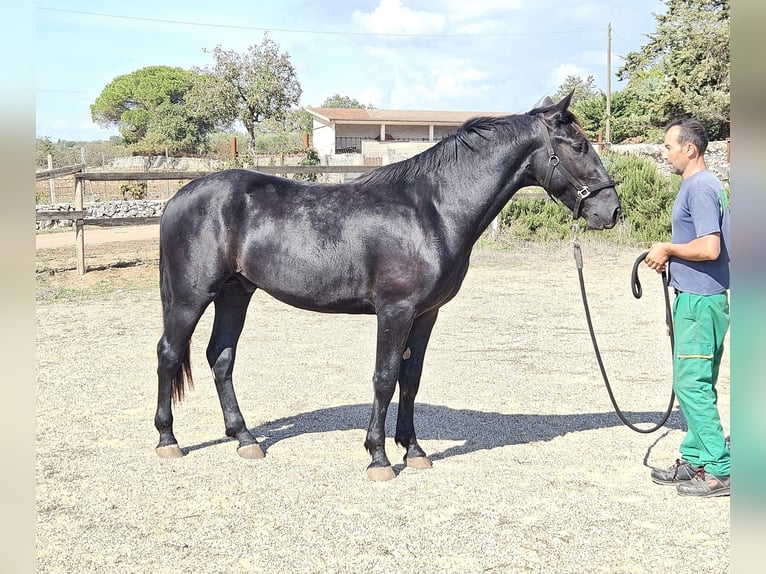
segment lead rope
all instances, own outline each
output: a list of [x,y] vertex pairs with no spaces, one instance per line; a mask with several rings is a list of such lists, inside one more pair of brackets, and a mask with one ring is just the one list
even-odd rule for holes
[[[620,420],[628,427],[636,432],[646,434],[654,432],[663,426],[667,421],[671,413],[675,399],[675,392],[671,389],[671,398],[662,420],[653,427],[646,429],[639,428],[632,424],[625,416],[617,404],[603,363],[593,328],[583,277],[583,264],[581,248],[577,235],[577,223],[574,221],[573,228],[574,237],[573,241],[574,253],[587,324],[601,374],[611,402]],[[667,274],[663,271],[661,275],[665,300],[666,316],[666,323],[671,344],[671,353],[674,348],[674,344],[672,314],[670,305]],[[635,298],[640,298],[642,294],[642,288],[638,276],[638,266],[645,258],[648,252],[644,252],[634,262],[631,279],[631,289]]]

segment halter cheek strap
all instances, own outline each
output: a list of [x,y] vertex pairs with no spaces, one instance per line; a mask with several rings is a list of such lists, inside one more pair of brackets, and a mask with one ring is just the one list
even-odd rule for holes
[[553,148],[549,132],[547,125],[544,124],[545,129],[543,131],[544,141],[549,158],[548,161],[550,168],[547,173],[545,180],[544,188],[550,197],[557,199],[549,190],[554,171],[558,168],[569,182],[577,191],[575,206],[573,208],[573,220],[579,218],[583,200],[591,195],[603,189],[616,186],[613,180],[604,181],[591,186],[581,185],[573,175],[561,163]]

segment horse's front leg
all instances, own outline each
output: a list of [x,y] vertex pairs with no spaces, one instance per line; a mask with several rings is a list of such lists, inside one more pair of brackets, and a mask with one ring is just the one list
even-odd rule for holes
[[410,331],[399,372],[400,399],[399,404],[395,437],[396,443],[400,445],[406,449],[404,460],[407,466],[415,468],[431,468],[431,463],[423,449],[418,444],[414,427],[414,403],[418,391],[426,349],[434,325],[438,316],[438,308],[416,318]]
[[377,346],[375,371],[373,379],[374,397],[370,421],[365,442],[365,447],[373,458],[367,470],[368,476],[373,481],[394,479],[395,475],[385,451],[385,424],[388,408],[394,393],[404,348],[413,319],[413,312],[408,308],[379,308],[378,315]]
[[215,314],[213,328],[206,355],[213,374],[219,399],[223,413],[226,435],[238,439],[238,453],[242,458],[253,459],[263,458],[264,454],[256,439],[248,429],[238,404],[233,384],[232,376],[238,341],[244,325],[247,308],[253,292],[248,290],[238,281],[233,281],[224,285],[214,301]]

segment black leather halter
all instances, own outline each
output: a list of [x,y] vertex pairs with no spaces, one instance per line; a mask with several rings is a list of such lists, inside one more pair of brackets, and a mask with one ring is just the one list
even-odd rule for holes
[[554,171],[558,168],[570,183],[577,191],[577,196],[575,204],[573,208],[573,220],[579,219],[582,201],[591,195],[603,189],[616,186],[614,180],[608,180],[588,186],[581,184],[561,163],[553,148],[548,127],[543,121],[544,127],[543,134],[545,144],[549,158],[548,160],[550,168],[545,179],[544,188],[551,198],[558,199],[549,190],[550,183],[553,176]]

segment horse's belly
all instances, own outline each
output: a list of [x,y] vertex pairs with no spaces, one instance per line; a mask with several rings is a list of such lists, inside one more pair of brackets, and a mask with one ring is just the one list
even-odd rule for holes
[[276,299],[282,302],[297,308],[318,312],[333,313],[362,314],[375,314],[375,308],[371,301],[365,298],[353,297],[339,295],[331,296],[327,293],[298,293],[281,289],[267,289],[263,290]]
[[275,298],[285,303],[298,308],[315,311],[333,313],[374,313],[375,309],[369,296],[368,282],[365,274],[343,265],[324,265],[295,259],[281,265],[263,265],[249,273],[245,271],[244,275],[258,288],[268,293]]

